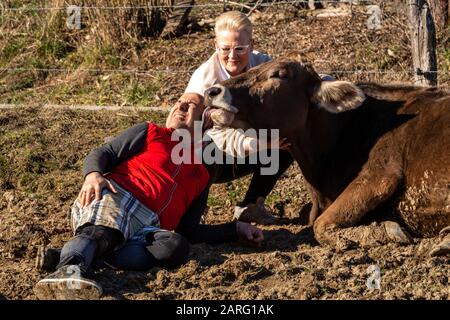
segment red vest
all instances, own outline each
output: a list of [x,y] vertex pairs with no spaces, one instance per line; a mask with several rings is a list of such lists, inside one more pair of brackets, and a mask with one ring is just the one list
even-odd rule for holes
[[181,218],[192,202],[207,186],[209,179],[209,174],[203,164],[174,164],[171,158],[172,148],[180,142],[171,140],[171,135],[174,129],[159,127],[149,122],[148,127],[148,133],[145,146],[139,153],[116,166],[108,176],[129,192],[143,204],[153,211],[159,216],[161,229],[175,230]]

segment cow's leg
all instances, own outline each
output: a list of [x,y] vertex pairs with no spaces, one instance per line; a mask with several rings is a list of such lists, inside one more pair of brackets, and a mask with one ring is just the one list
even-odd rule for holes
[[380,225],[373,224],[368,226],[361,226],[350,229],[345,228],[354,227],[363,218],[365,214],[372,210],[378,205],[388,199],[395,191],[402,177],[401,171],[401,167],[392,161],[390,161],[382,170],[363,170],[362,172],[323,213],[314,223],[314,231],[316,239],[322,244],[327,244],[338,248],[344,249],[354,245],[370,246],[390,242],[409,243],[411,239],[406,232],[397,223],[389,221],[385,222]]
[[311,198],[311,205],[312,203],[311,209],[309,213],[308,220],[308,226],[312,227],[319,214],[320,210],[319,205],[319,198],[315,189],[310,186],[310,184],[305,181],[306,182],[306,186]]

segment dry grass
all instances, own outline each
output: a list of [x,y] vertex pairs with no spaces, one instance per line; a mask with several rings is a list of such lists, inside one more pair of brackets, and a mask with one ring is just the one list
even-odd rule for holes
[[[31,70],[3,71],[0,80],[0,103],[28,103],[83,104],[169,105],[183,91],[192,72],[213,53],[211,25],[202,22],[218,15],[223,11],[222,7],[199,7],[192,11],[191,18],[199,23],[191,23],[188,34],[179,38],[168,40],[152,37],[151,29],[155,14],[148,9],[98,9],[102,6],[145,5],[146,1],[104,0],[71,1],[70,3],[96,7],[83,10],[81,30],[68,30],[65,25],[66,10],[36,11],[5,11],[0,16],[0,68],[23,68]],[[382,29],[374,31],[366,28],[367,15],[365,7],[353,6],[353,16],[322,19],[315,17],[319,11],[301,10],[291,5],[270,7],[252,15],[255,26],[255,38],[258,49],[277,57],[285,56],[310,60],[319,71],[330,72],[337,78],[355,81],[378,81],[383,82],[412,81],[410,47],[406,8],[400,1],[383,1],[382,6],[383,12]],[[450,83],[450,63],[449,36],[447,31],[438,33],[439,83],[446,86]],[[24,6],[35,7],[40,6],[34,1],[7,1],[10,7]],[[63,7],[67,2],[63,0],[41,1],[47,7]],[[47,68],[64,69],[60,71],[35,70]],[[96,69],[124,71],[97,71]],[[209,1],[196,1],[201,4]]]

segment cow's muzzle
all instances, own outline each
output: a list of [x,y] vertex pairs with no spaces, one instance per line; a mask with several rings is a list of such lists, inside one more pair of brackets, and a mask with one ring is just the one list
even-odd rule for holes
[[205,102],[208,107],[212,107],[219,108],[229,111],[233,113],[237,113],[238,109],[232,105],[232,99],[230,91],[225,87],[219,84],[216,84],[205,91]]

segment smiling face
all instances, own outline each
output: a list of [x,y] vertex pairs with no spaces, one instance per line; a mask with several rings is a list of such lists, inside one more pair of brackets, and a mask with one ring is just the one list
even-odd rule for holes
[[203,98],[199,94],[193,93],[184,93],[178,100],[172,108],[167,118],[166,123],[166,127],[169,128],[179,129],[180,128],[186,129],[193,133],[194,127],[194,121],[200,121],[204,109]]
[[220,61],[230,75],[233,76],[239,75],[245,71],[249,63],[250,56],[252,52],[252,40],[248,33],[242,30],[237,31],[235,30],[223,30],[217,32],[215,42],[216,49]]

